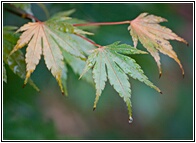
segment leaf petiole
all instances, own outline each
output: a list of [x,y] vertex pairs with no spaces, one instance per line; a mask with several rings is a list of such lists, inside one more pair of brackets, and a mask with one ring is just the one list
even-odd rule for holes
[[77,27],[78,26],[94,26],[107,25],[115,25],[126,24],[130,24],[131,21],[121,21],[119,22],[100,22],[88,23],[74,24],[72,25]]
[[[81,26],[93,26],[108,25],[115,25],[126,24],[130,24],[131,21],[122,21],[118,22],[100,22],[88,23],[84,23],[74,24],[72,25],[76,27]],[[82,38],[95,46],[99,48],[100,48],[104,47],[100,45],[95,43],[96,42],[94,42],[83,36],[79,34],[74,33],[76,34],[76,35]]]
[[75,35],[76,35],[87,41],[97,47],[99,48],[103,47],[101,45],[97,44],[91,40],[79,34],[75,33]]

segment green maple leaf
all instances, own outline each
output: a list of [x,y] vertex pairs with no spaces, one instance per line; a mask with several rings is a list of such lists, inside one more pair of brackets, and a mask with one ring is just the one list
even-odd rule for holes
[[[148,79],[144,74],[143,70],[141,68],[135,61],[135,60],[127,56],[125,55],[129,54],[144,54],[147,52],[140,51],[135,48],[125,44],[119,44],[119,42],[116,42],[112,44],[107,46],[106,46],[93,50],[92,54],[89,56],[83,73],[81,76],[82,77],[89,69],[93,68],[92,72],[93,74],[93,78],[95,83],[96,91],[96,96],[93,109],[94,108],[95,109],[99,98],[104,88],[108,77],[110,83],[123,99],[127,106],[129,114],[130,122],[132,121],[132,115],[131,102],[130,97],[131,99],[131,93],[130,84],[128,80],[128,75],[133,78],[145,83],[147,85],[161,93],[160,89],[154,85]],[[107,73],[106,70],[106,66],[107,68]]]

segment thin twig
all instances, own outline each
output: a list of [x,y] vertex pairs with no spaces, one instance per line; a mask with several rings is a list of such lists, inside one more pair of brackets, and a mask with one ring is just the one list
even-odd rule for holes
[[4,7],[4,11],[5,10],[16,15],[26,19],[32,20],[32,19],[36,21],[36,22],[40,22],[41,21],[34,16],[30,14],[26,13],[23,11],[11,5],[9,5],[13,8],[11,9],[10,9],[6,7]]

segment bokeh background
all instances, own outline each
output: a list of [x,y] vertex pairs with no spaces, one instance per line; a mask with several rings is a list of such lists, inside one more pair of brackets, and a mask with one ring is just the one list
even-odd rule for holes
[[[59,87],[50,72],[46,68],[43,58],[32,75],[32,78],[42,91],[37,93],[29,84],[23,89],[23,80],[12,73],[7,66],[8,83],[3,83],[3,139],[14,140],[56,140],[60,139],[65,140],[81,140],[85,139],[100,140],[164,140],[189,140],[193,139],[193,3],[49,3],[45,4],[50,14],[51,15],[61,11],[72,9],[77,9],[73,16],[74,17],[86,20],[90,22],[105,22],[131,20],[138,16],[141,12],[146,12],[166,18],[168,22],[160,24],[168,27],[180,36],[187,40],[189,44],[188,48],[185,44],[175,41],[171,41],[172,45],[183,65],[185,72],[185,76],[183,79],[179,66],[173,59],[161,54],[161,60],[163,72],[162,77],[159,79],[158,69],[154,60],[150,55],[137,55],[131,56],[139,63],[150,80],[162,90],[162,95],[144,84],[130,78],[132,89],[132,94],[133,116],[134,120],[132,124],[128,124],[128,116],[125,103],[108,83],[101,96],[96,111],[92,111],[95,95],[95,89],[88,83],[82,80],[78,80],[79,76],[74,74],[69,66],[68,81],[67,80],[69,97],[62,96]],[[113,26],[101,26],[94,31],[95,35],[89,37],[99,44],[104,45],[110,44],[116,41],[133,45],[132,40],[127,29],[128,25],[115,25]],[[3,25],[11,25],[19,27],[29,21],[5,11],[3,11]],[[36,17],[43,21],[47,19],[45,14],[41,8],[36,4],[32,4],[32,10]],[[139,43],[138,48],[144,50],[143,46]]]

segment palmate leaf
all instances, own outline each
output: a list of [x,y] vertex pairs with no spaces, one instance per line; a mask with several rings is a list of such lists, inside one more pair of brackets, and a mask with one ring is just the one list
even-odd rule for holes
[[[93,68],[93,71],[92,71],[96,89],[96,96],[93,109],[94,108],[95,109],[99,98],[105,86],[105,82],[107,81],[107,76],[108,78],[110,83],[123,99],[126,104],[128,109],[130,122],[132,121],[132,115],[131,102],[130,97],[131,99],[131,93],[130,84],[128,80],[128,75],[133,78],[145,83],[147,85],[153,88],[159,92],[161,92],[159,88],[154,85],[148,79],[144,74],[143,70],[141,68],[135,61],[135,60],[127,56],[123,55],[124,54],[144,54],[147,52],[140,51],[135,48],[125,44],[119,44],[119,42],[118,42],[113,43],[113,44],[96,49],[95,49],[92,53],[88,58],[86,66],[85,66],[83,74],[82,73],[81,78],[89,69]],[[106,66],[107,68],[107,73],[106,70]]]
[[128,28],[132,37],[134,43],[134,47],[136,47],[139,39],[140,41],[143,45],[150,53],[154,58],[158,66],[160,75],[160,77],[162,73],[161,68],[160,57],[158,51],[159,51],[164,54],[167,55],[175,60],[179,65],[182,71],[183,76],[184,75],[184,71],[179,59],[178,58],[175,52],[174,52],[170,43],[168,40],[175,40],[188,44],[185,40],[174,33],[168,28],[162,26],[157,23],[168,21],[167,20],[161,17],[156,16],[152,15],[147,15],[147,13],[142,13],[136,18],[130,22],[130,26]]
[[[80,60],[85,60],[86,58],[84,55],[85,51],[84,53],[85,48],[80,48],[84,46],[78,46],[82,43],[76,42],[79,37],[80,41],[82,38],[74,34],[91,34],[89,33],[74,27],[70,24],[65,22],[63,23],[59,22],[57,24],[54,20],[49,20],[45,22],[36,22],[34,23],[30,22],[21,27],[17,32],[23,32],[18,41],[16,45],[12,51],[11,54],[28,44],[26,52],[26,58],[25,60],[27,65],[26,68],[26,72],[27,70],[25,81],[24,83],[26,84],[31,74],[35,69],[41,57],[41,54],[43,54],[47,68],[51,71],[52,74],[56,79],[61,89],[62,93],[68,94],[67,93],[66,84],[65,80],[67,79],[67,68],[65,63],[65,54],[61,54],[63,53],[70,54],[68,55],[72,57],[73,60],[75,57]],[[93,49],[94,47],[95,46],[90,46],[86,48],[89,49]],[[81,74],[81,72],[78,73]]]
[[[9,67],[13,72],[13,73],[17,74],[20,78],[25,79],[25,72],[26,74],[25,67],[25,59],[23,53],[19,50],[14,53],[10,56],[9,55],[17,41],[19,37],[19,34],[14,34],[13,30],[17,29],[17,27],[10,26],[7,26],[3,27],[3,61],[6,65],[10,66]],[[40,90],[38,88],[31,79],[28,80],[30,81],[28,81],[31,86],[38,91]],[[7,80],[6,69],[4,68],[3,74],[5,78],[4,79],[5,83]]]

